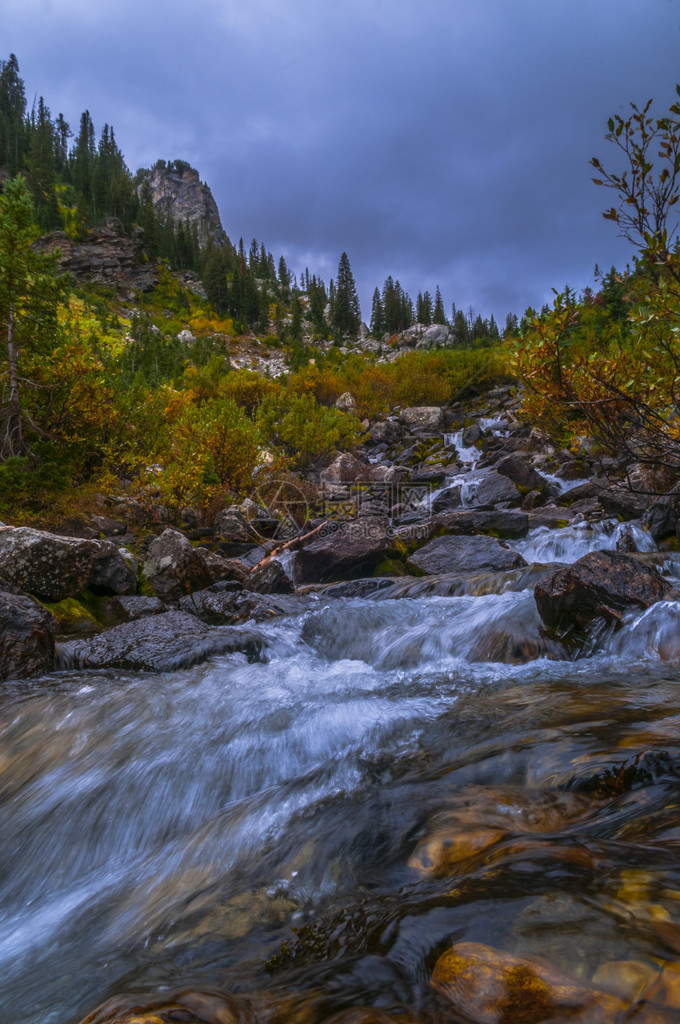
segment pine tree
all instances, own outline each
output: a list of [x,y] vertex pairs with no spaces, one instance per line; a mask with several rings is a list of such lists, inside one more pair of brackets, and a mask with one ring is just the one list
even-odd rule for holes
[[356,287],[347,254],[343,252],[339,261],[335,293],[335,300],[332,308],[331,321],[334,328],[340,333],[354,335],[358,334],[361,320],[360,306]]
[[436,287],[435,301],[433,315],[432,319],[434,324],[442,325],[446,325],[447,322],[442,298],[439,286],[438,284]]
[[7,383],[8,400],[0,413],[0,459],[32,454],[25,435],[25,425],[39,434],[43,433],[22,405],[21,392],[20,358],[22,347],[51,343],[57,327],[57,304],[65,288],[64,278],[59,276],[57,255],[40,252],[32,247],[35,236],[33,203],[26,183],[20,175],[6,184],[0,199],[0,328],[6,341],[7,369],[2,375]]
[[299,342],[302,337],[302,309],[299,295],[297,291],[293,298],[291,310],[291,314],[290,335],[292,340]]
[[416,322],[426,326],[430,326],[432,322],[432,299],[430,293],[426,290],[424,294],[418,293],[416,308]]
[[15,174],[22,168],[26,142],[25,137],[24,118],[26,104],[23,79],[20,78],[17,57],[11,53],[8,60],[0,62],[0,165],[8,169],[11,174]]
[[54,219],[54,203],[50,201],[53,195],[56,175],[55,160],[55,133],[49,110],[41,95],[38,106],[38,114],[30,133],[30,144],[28,156],[27,173],[28,184],[33,197],[37,222],[43,231],[47,231],[53,226],[49,221]]
[[376,287],[373,294],[372,303],[372,308],[370,326],[371,334],[376,338],[381,338],[385,332],[385,317],[383,304],[381,298],[379,289]]

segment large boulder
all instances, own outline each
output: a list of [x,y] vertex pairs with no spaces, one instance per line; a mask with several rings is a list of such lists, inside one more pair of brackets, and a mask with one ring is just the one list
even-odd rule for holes
[[178,598],[195,590],[206,588],[214,582],[211,572],[206,563],[183,534],[167,528],[162,534],[151,542],[143,568],[144,575],[154,588],[158,596],[166,598]]
[[498,510],[488,511],[468,509],[457,511],[437,514],[433,520],[436,530],[442,530],[448,534],[491,534],[499,538],[516,539],[526,536],[529,529],[529,516],[524,512],[516,510]]
[[425,349],[446,346],[450,343],[452,336],[452,332],[450,328],[445,325],[439,324],[433,324],[425,329],[420,338],[416,339],[416,348],[421,349]]
[[226,627],[209,627],[192,615],[181,611],[173,611],[122,624],[87,640],[77,640],[62,644],[58,654],[63,665],[81,668],[116,668],[156,672],[170,671],[191,666],[217,654],[237,652],[244,653],[252,660],[258,660],[267,644],[263,636],[256,632]]
[[136,563],[129,552],[124,552],[111,541],[65,537],[25,527],[5,527],[0,530],[0,575],[19,588],[43,600],[57,601],[76,596],[89,588],[103,594],[130,594],[135,592],[137,585]]
[[625,612],[632,608],[645,608],[676,593],[670,583],[660,575],[654,567],[645,565],[629,555],[610,551],[596,551],[583,556],[572,565],[557,571],[535,585],[534,593],[539,613],[545,625],[562,630],[587,629],[597,618],[616,627],[620,626]]
[[388,553],[394,545],[394,538],[390,535],[388,519],[382,517],[367,516],[358,521],[350,522],[329,522],[321,533],[300,550],[296,551],[284,564],[294,584],[325,582],[339,575],[361,570],[365,573],[372,571],[378,560]]
[[600,503],[608,514],[619,516],[625,520],[637,519],[642,517],[654,500],[652,495],[634,491],[624,484],[616,484],[602,490],[598,496]]
[[400,415],[400,419],[410,430],[437,431],[443,428],[443,410],[439,407],[409,407],[401,410]]
[[51,670],[54,663],[54,639],[56,623],[51,613],[29,595],[0,578],[0,680],[38,675]]
[[501,571],[518,568],[527,564],[521,555],[495,538],[486,536],[441,536],[430,541],[408,558],[407,565],[413,570],[429,575],[448,573],[470,573],[486,569],[496,571]]

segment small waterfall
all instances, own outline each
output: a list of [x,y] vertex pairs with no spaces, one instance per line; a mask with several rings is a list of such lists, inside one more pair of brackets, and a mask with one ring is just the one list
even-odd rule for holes
[[631,536],[639,552],[652,552],[658,549],[649,531],[634,523],[620,523],[612,518],[595,523],[585,521],[572,524],[557,530],[552,530],[547,527],[539,527],[531,531],[524,540],[508,542],[529,562],[556,562],[571,563],[593,551],[600,550],[616,550],[618,542],[627,534]]

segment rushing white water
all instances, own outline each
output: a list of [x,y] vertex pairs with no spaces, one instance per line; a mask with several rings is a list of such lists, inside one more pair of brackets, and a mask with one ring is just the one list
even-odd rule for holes
[[619,523],[615,518],[592,523],[584,520],[556,530],[545,527],[539,527],[529,532],[525,539],[509,542],[528,562],[565,562],[570,563],[593,551],[600,550],[616,550],[619,543],[628,536],[632,539],[637,551],[644,552],[657,551],[657,546],[648,530],[635,523]]
[[475,446],[465,446],[462,439],[463,435],[463,429],[444,435],[444,442],[447,447],[454,447],[458,455],[458,460],[469,468],[474,468],[481,456],[481,451]]
[[[251,665],[242,655],[220,655],[193,669],[173,673],[69,672],[6,686],[0,696],[0,999],[2,1018],[17,1024],[73,1024],[111,993],[142,988],[157,992],[184,985],[309,993],[324,1002],[304,1018],[315,1024],[346,1005],[418,1008],[433,998],[428,980],[435,957],[450,941],[471,940],[546,958],[590,980],[600,964],[628,959],[662,963],[673,958],[653,924],[676,920],[680,875],[672,844],[680,827],[675,778],[588,805],[582,821],[551,824],[547,835],[536,835],[533,810],[531,844],[523,846],[522,809],[567,791],[573,780],[660,748],[660,769],[680,756],[680,602],[668,601],[629,615],[619,634],[601,636],[595,653],[568,650],[543,634],[532,593],[539,567],[478,578],[456,597],[437,579],[401,582],[370,600],[333,598],[325,593],[287,599],[293,612],[267,623],[269,658]],[[503,806],[517,823],[509,840],[437,877],[418,874],[411,857],[424,836],[462,799],[467,811],[457,830],[490,828],[484,815]],[[526,538],[524,551],[571,558],[596,547],[614,546],[622,529],[613,523],[576,527]],[[637,870],[654,893],[631,909],[616,894]],[[302,927],[313,928],[312,954],[301,939],[299,959],[285,960]],[[284,966],[265,967],[278,954]],[[633,527],[637,543],[649,537]]]

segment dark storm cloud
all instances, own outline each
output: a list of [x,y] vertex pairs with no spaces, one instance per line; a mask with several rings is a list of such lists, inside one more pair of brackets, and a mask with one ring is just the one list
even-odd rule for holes
[[329,278],[343,249],[349,253],[366,316],[373,288],[391,273],[411,293],[440,284],[446,302],[497,315],[545,302],[552,287],[589,285],[594,263],[623,265],[632,253],[599,216],[609,197],[590,183],[588,158],[607,155],[606,117],[654,95],[662,113],[673,99],[680,51],[680,3],[676,0],[425,0],[336,0],[199,1],[192,5],[156,0],[102,0],[96,5],[78,0],[2,0],[4,53],[16,52],[29,95],[43,93],[54,114],[61,110],[76,128],[80,111],[88,106],[98,127],[111,122],[132,169],[161,157],[189,159],[211,186],[232,239],[257,237],[298,272],[305,266]]

